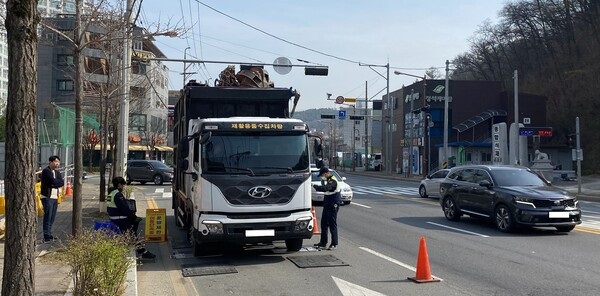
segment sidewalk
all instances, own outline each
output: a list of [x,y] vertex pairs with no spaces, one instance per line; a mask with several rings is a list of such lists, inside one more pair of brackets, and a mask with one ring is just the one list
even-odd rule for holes
[[[578,181],[562,181],[554,182],[553,185],[563,189],[576,196],[580,200],[600,202],[600,175],[592,175],[588,176],[582,176],[581,185],[581,193],[578,192]],[[407,177],[403,174],[397,174],[395,171],[390,174],[384,171],[365,171],[364,167],[357,167],[353,173],[352,168],[340,169],[342,168],[336,170],[342,174],[357,175],[370,176],[370,177],[390,179],[415,182],[419,182],[424,178],[421,176],[414,176]]]
[[[72,232],[72,212],[73,202],[72,197],[67,197],[58,207],[57,215],[53,227],[53,235],[60,239],[56,242],[48,243],[43,243],[42,224],[42,217],[38,218],[36,242],[35,285],[35,295],[71,295],[72,282],[69,274],[70,268],[66,265],[44,262],[48,260],[40,260],[40,256],[50,252],[56,251],[60,247],[61,242],[69,239]],[[107,220],[107,216],[99,212],[98,185],[90,184],[83,182],[82,189],[82,227],[85,229],[93,229],[96,220]],[[137,295],[137,287],[136,266],[134,263],[128,271],[126,291],[124,295]],[[3,269],[4,253],[4,240],[0,241],[0,275]],[[138,206],[138,214],[145,213],[146,205]]]

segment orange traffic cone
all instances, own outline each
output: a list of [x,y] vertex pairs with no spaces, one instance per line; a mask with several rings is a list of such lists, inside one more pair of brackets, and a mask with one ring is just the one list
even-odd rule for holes
[[314,224],[313,230],[313,234],[321,234],[318,224],[318,220],[317,222],[315,207],[313,206],[311,211],[313,219],[313,226]]
[[420,239],[420,243],[417,262],[416,275],[415,277],[408,277],[408,279],[412,280],[418,283],[439,282],[441,280],[432,276],[431,274],[425,238],[422,236]]
[[67,184],[65,196],[72,196],[73,192],[72,191],[72,187],[70,182],[67,182]]

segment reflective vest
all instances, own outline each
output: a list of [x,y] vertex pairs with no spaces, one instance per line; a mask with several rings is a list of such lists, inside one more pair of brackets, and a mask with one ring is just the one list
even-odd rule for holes
[[331,176],[332,179],[336,181],[336,187],[335,191],[331,192],[324,192],[324,195],[333,195],[338,193],[342,191],[341,190],[339,182],[336,178],[335,176]]
[[116,195],[119,191],[120,190],[116,189],[112,191],[111,191],[108,196],[106,201],[107,207],[107,213],[108,213],[111,220],[120,219],[125,219],[128,217],[126,216],[118,216],[113,214],[120,212],[119,211],[115,202],[114,199]]

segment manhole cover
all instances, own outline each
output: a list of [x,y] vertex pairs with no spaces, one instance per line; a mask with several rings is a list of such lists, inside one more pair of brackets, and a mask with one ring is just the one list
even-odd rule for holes
[[234,266],[228,265],[182,265],[182,275],[185,277],[198,276],[215,275],[219,274],[238,273]]
[[350,265],[340,260],[332,255],[316,255],[314,256],[296,256],[288,257],[288,259],[294,263],[297,267],[302,268],[327,267],[342,266],[348,266]]

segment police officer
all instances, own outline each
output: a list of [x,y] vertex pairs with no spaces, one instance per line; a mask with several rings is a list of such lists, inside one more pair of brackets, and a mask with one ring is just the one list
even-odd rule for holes
[[[112,222],[118,227],[120,232],[123,233],[130,231],[133,235],[137,237],[137,234],[139,223],[142,219],[136,216],[135,211],[130,208],[123,194],[123,191],[127,181],[122,177],[115,177],[112,181],[113,189],[109,194],[107,198],[107,212]],[[142,245],[137,244],[137,254],[143,258],[147,259],[151,259],[155,258],[155,255],[146,250]]]
[[330,246],[326,249],[331,250],[336,249],[338,245],[337,214],[339,207],[342,202],[341,200],[340,187],[335,177],[332,175],[327,167],[322,167],[319,172],[319,176],[322,178],[321,185],[313,185],[316,191],[324,192],[323,208],[321,218],[321,227],[322,231],[319,244],[313,245],[318,248],[325,248],[328,240],[328,231],[331,231],[332,240]]

